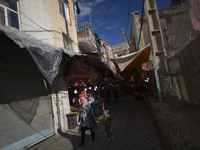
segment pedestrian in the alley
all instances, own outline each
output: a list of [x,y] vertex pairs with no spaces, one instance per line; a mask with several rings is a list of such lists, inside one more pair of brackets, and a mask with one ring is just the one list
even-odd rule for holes
[[72,100],[71,105],[75,107],[76,108],[80,107],[79,106],[79,101],[78,103],[79,96],[77,95],[76,94]]
[[110,99],[110,89],[108,88],[106,92],[108,93],[106,93],[107,97],[107,102],[108,102],[112,101]]
[[117,87],[113,87],[113,91],[112,89],[114,95],[115,101],[118,101],[118,91]]
[[107,137],[107,141],[111,141],[109,140],[113,139],[112,131],[111,130],[112,124],[112,120],[108,112],[110,112],[108,110],[104,110],[103,113],[104,114],[96,119],[99,120],[101,123],[102,121],[103,126],[104,125]]
[[97,129],[97,125],[96,124],[94,115],[92,111],[91,106],[86,99],[87,98],[82,97],[81,99],[82,103],[82,106],[80,108],[79,121],[80,123],[79,132],[81,132],[81,145],[84,145],[85,143],[85,132],[86,130],[90,130],[91,131],[92,141],[93,142],[95,142],[95,130]]

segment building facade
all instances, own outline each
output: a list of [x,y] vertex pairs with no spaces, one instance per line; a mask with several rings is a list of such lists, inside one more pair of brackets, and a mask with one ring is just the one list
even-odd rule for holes
[[97,44],[98,43],[100,55],[102,62],[105,62],[103,63],[107,64],[108,68],[114,72],[116,72],[115,69],[114,65],[112,61],[113,58],[111,45],[110,45],[102,39],[98,39],[97,42],[98,40]]
[[30,34],[38,39],[46,42],[49,44],[59,47],[67,48],[76,52],[79,52],[78,46],[76,26],[76,21],[75,19],[77,14],[76,10],[77,10],[76,0],[57,0],[59,1],[41,0],[32,1],[30,0],[17,0],[19,1],[12,0],[8,1],[2,0],[0,2],[1,17],[0,15],[1,24],[10,26],[15,27],[20,30],[29,34]]
[[115,58],[125,55],[129,54],[129,46],[128,48],[125,42],[122,43],[120,43],[116,45],[114,45],[110,48],[112,48],[112,52],[113,58]]
[[[68,124],[66,114],[70,112],[70,108],[67,85],[67,80],[63,76],[63,64],[60,68],[58,74],[50,85],[33,61],[33,56],[31,59],[30,54],[26,48],[20,48],[17,43],[14,42],[1,32],[1,41],[0,45],[1,49],[0,67],[1,89],[3,91],[0,95],[0,111],[1,113],[0,122],[4,122],[0,126],[0,149],[10,149],[14,148],[19,149],[30,146],[56,133],[58,129],[64,132],[68,130]],[[78,8],[77,1],[73,0],[58,0],[54,1],[48,0],[37,0],[33,1],[29,0],[0,0],[0,25],[14,27],[27,34],[27,38],[29,38],[29,34],[37,39],[54,47],[60,47],[64,51],[70,51],[79,52],[76,27],[76,17]],[[35,41],[31,41],[22,46],[32,45]],[[45,44],[40,47],[45,48]]]

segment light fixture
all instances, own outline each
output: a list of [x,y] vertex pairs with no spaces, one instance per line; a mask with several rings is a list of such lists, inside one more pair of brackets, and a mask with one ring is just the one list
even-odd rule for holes
[[75,94],[77,94],[77,90],[75,88],[74,93]]
[[98,90],[97,89],[97,86],[95,86],[94,91]]

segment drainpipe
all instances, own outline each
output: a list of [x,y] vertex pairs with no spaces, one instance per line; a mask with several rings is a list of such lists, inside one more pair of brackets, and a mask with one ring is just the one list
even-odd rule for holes
[[166,35],[165,35],[167,43],[169,55],[171,56],[171,51],[169,43],[168,35],[167,26],[165,26],[164,29],[164,31]]

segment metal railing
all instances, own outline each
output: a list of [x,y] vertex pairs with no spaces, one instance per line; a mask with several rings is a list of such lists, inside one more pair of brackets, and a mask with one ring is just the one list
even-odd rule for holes
[[15,27],[19,29],[19,19],[18,21],[19,16],[18,12],[15,11],[1,4],[0,5],[0,24],[4,25],[9,26]]
[[[79,23],[78,26],[78,30],[77,28],[78,32],[78,33],[82,32],[82,35],[79,36],[86,37],[90,37],[90,38],[96,46],[96,41],[94,35],[92,31],[91,23],[90,23],[86,21],[86,22]],[[88,32],[85,31],[87,28]]]

